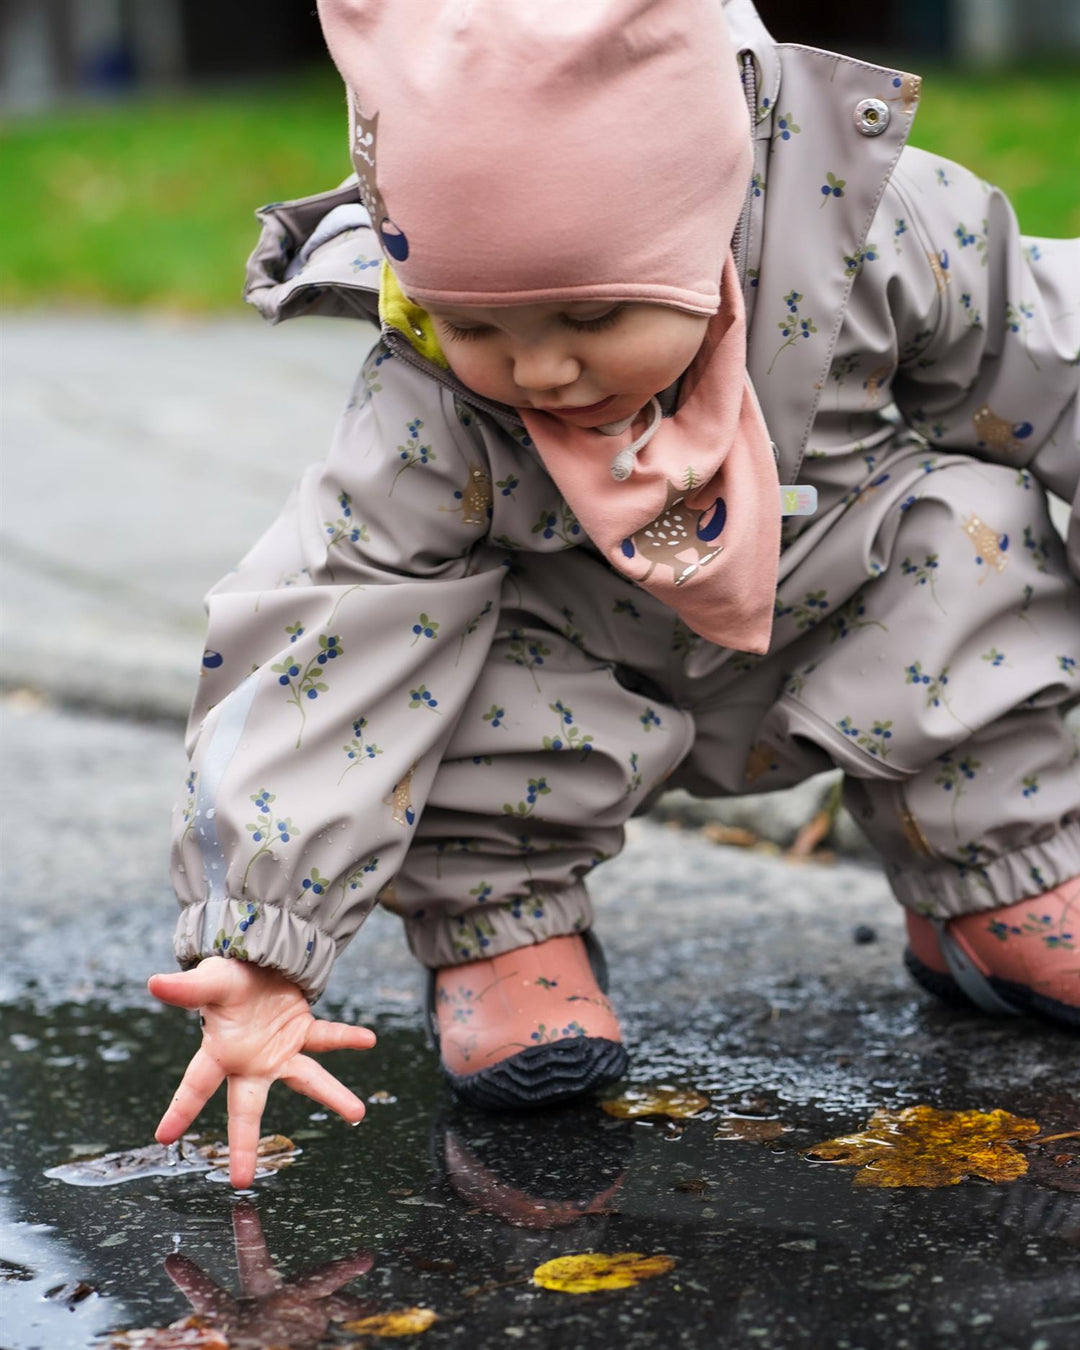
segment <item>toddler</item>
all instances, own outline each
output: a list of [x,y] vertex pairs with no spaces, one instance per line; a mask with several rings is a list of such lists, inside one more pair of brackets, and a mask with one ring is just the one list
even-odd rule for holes
[[267,1086],[277,1077],[355,1122],[363,1103],[304,1052],[371,1046],[371,1032],[311,1017],[334,960],[376,902],[402,916],[412,951],[431,972],[430,1024],[457,1094],[479,1106],[513,1108],[569,1099],[620,1077],[627,1063],[596,940],[585,875],[620,848],[625,822],[667,784],[706,796],[775,790],[833,766],[908,918],[908,965],[919,983],[952,1001],[1080,1025],[1080,782],[1063,714],[1080,690],[1080,520],[1074,507],[1067,554],[1047,517],[1046,491],[1077,495],[1080,260],[1076,243],[1023,240],[1004,197],[960,167],[903,146],[920,96],[917,77],[771,39],[748,0],[319,0],[325,35],[346,84],[356,179],[322,196],[266,208],[246,295],[271,320],[312,312],[379,319],[381,336],[364,363],[326,462],[307,471],[280,519],[210,595],[210,634],[190,727],[191,768],[175,840],[180,974],[153,977],[157,997],[202,1012],[205,1038],[157,1132],[176,1139],[227,1078],[233,1182],[248,1184]]

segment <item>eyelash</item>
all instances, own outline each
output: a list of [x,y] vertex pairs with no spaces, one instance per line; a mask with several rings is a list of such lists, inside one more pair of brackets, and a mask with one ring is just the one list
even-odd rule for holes
[[[574,331],[599,332],[611,327],[617,322],[622,312],[623,306],[618,306],[595,319],[579,321],[565,315],[560,316],[563,322]],[[444,319],[442,323],[448,337],[455,341],[471,341],[480,339],[492,330],[485,328],[461,328]]]

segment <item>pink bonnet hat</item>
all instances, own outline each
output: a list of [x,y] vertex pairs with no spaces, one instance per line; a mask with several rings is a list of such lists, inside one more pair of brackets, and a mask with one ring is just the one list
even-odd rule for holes
[[518,410],[540,457],[592,541],[611,565],[671,606],[695,632],[715,643],[762,654],[770,642],[780,536],[780,493],[767,430],[745,370],[745,306],[730,246],[753,166],[750,122],[720,0],[318,0],[327,43],[349,89],[351,150],[363,197],[400,286],[415,302],[489,306],[594,299],[664,304],[709,318],[706,338],[682,381],[678,408],[663,419],[655,396],[647,434],[621,424],[598,430],[574,427],[541,411]]
[[418,303],[505,304],[594,299],[652,301],[706,316],[718,310],[720,274],[752,170],[749,118],[720,0],[318,0],[326,42],[349,90],[351,150],[364,198],[401,287]]

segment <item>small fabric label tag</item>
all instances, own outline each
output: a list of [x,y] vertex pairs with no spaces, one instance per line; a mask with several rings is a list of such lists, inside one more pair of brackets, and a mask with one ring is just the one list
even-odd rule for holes
[[818,499],[817,489],[810,485],[781,485],[780,489],[781,497],[781,513],[785,516],[807,516],[815,513],[817,509]]

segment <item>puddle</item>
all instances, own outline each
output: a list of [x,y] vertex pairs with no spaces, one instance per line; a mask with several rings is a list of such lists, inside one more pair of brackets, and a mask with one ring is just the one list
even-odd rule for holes
[[[156,1119],[197,1040],[197,1028],[171,1013],[90,1004],[5,1009],[0,1047],[5,1132],[0,1155],[0,1200],[7,1220],[0,1255],[5,1350],[78,1350],[111,1346],[107,1333],[177,1324],[174,1345],[198,1345],[199,1318],[216,1327],[232,1350],[308,1349],[377,1344],[363,1331],[393,1312],[416,1323],[413,1344],[481,1348],[522,1341],[541,1346],[693,1346],[918,1350],[1067,1350],[1080,1340],[1080,1197],[1059,1186],[1080,1163],[1052,1161],[1005,1185],[972,1180],[942,1190],[853,1188],[851,1169],[806,1158],[809,1146],[864,1128],[874,1110],[927,1102],[943,1109],[1006,1109],[1064,1135],[1076,1128],[1075,1041],[1011,1029],[976,1052],[961,1021],[951,1042],[904,1011],[835,1009],[832,1041],[819,1036],[820,1019],[695,1020],[693,1038],[654,1025],[650,1051],[637,1055],[632,1083],[699,1093],[709,1104],[691,1115],[612,1117],[594,1105],[524,1117],[488,1117],[453,1106],[436,1079],[420,1030],[409,1017],[380,1020],[378,1048],[354,1061],[359,1088],[372,1107],[357,1131],[300,1097],[275,1089],[264,1125],[302,1146],[291,1165],[261,1180],[243,1197],[207,1183],[206,1158],[187,1148],[188,1172],[148,1170],[117,1185],[71,1185],[46,1174],[72,1163],[85,1179],[102,1153],[148,1148]],[[656,1275],[632,1287],[578,1294],[538,1288],[531,1273],[544,1262],[589,1252],[641,1255]],[[219,1103],[198,1123],[204,1138],[225,1138],[224,1112]],[[1059,1158],[1069,1156],[1076,1142],[1061,1138]],[[116,1347],[154,1344],[130,1335]]]

